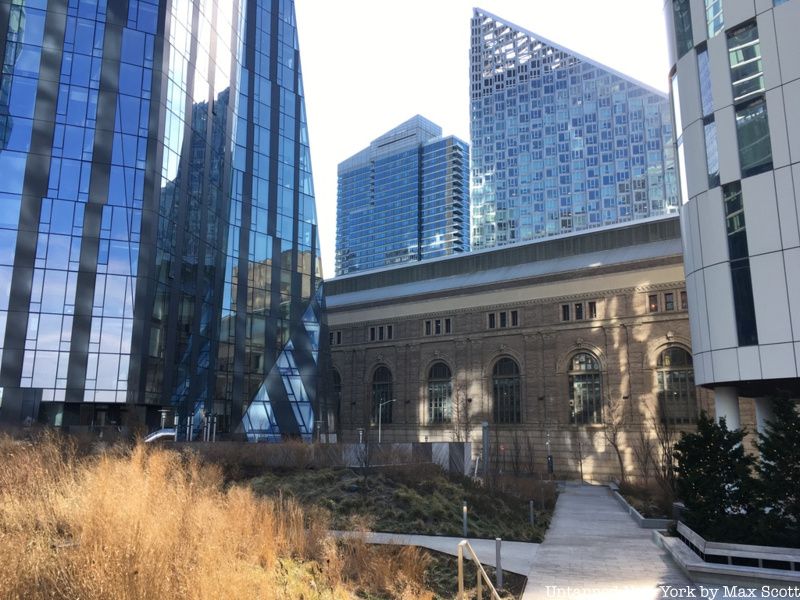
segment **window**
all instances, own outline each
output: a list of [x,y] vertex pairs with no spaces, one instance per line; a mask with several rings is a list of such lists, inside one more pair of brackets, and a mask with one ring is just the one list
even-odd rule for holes
[[506,328],[507,326],[507,316],[506,312],[501,312],[500,314],[499,312],[499,317],[500,327],[502,328]]
[[[332,372],[333,396],[335,407],[339,407],[341,405],[342,391],[342,382],[341,377],[339,373],[336,369],[333,369]],[[334,407],[334,413],[338,412]]]
[[378,329],[378,337],[379,341],[382,341],[384,338],[384,328],[383,326],[379,326]]
[[602,401],[601,378],[599,363],[592,354],[582,352],[574,356],[571,361],[568,376],[570,413],[570,419],[572,423],[577,425],[598,424],[602,422]]
[[708,187],[711,188],[718,186],[720,182],[719,167],[719,156],[717,142],[716,124],[713,115],[704,119],[704,132],[706,153],[707,165]]
[[756,22],[752,22],[729,32],[727,40],[734,104],[755,95],[764,92],[764,86],[763,69],[760,51],[760,44]]
[[665,311],[671,311],[675,310],[674,293],[668,292],[664,294],[664,303]]
[[740,164],[742,177],[747,177],[770,170],[772,166],[771,145],[765,97],[761,96],[745,104],[735,106],[735,115]]
[[488,318],[488,327],[493,330],[496,326],[496,315],[493,313],[489,313]]
[[692,358],[689,352],[679,347],[669,347],[658,356],[657,365],[658,399],[661,421],[676,424],[686,424],[695,422],[697,410]]
[[446,317],[445,322],[445,332],[446,334],[450,334],[452,332],[451,319]]
[[429,320],[425,321],[425,336],[435,335],[450,334],[452,331],[452,322],[450,318],[440,319]]
[[583,304],[581,303],[576,303],[574,307],[575,311],[575,320],[583,320]]
[[499,360],[495,365],[493,371],[493,417],[495,423],[508,424],[521,423],[520,384],[520,373],[518,365],[513,359],[505,357]]
[[393,326],[391,325],[387,325],[387,339],[391,340],[392,338],[393,340]]
[[658,295],[656,294],[652,294],[648,296],[648,311],[652,313],[653,312],[658,312],[659,308]]
[[734,306],[736,318],[738,341],[739,346],[758,345],[758,340],[747,239],[741,187],[740,182],[733,182],[722,187],[727,232]]
[[375,341],[376,339],[376,328],[374,327],[370,327],[370,341]]
[[773,0],[773,6],[778,6],[788,1],[789,0]]
[[393,325],[382,325],[380,326],[370,327],[369,332],[369,337],[370,341],[380,341],[389,340],[393,339]]
[[680,296],[681,310],[688,310],[688,300],[687,293],[684,289],[680,292]]
[[430,423],[438,424],[441,423],[450,423],[452,414],[452,397],[451,370],[444,362],[437,362],[430,368],[428,380],[428,418]]
[[589,319],[593,319],[597,318],[597,303],[594,301],[590,301],[588,304],[588,317]]
[[519,322],[518,317],[518,311],[514,310],[515,311],[511,311],[511,326],[514,327],[518,326]]
[[434,331],[436,335],[440,335],[442,332],[442,326],[441,319],[436,319],[434,322]]
[[340,345],[342,342],[342,331],[329,332],[330,345]]
[[388,368],[384,366],[379,366],[373,374],[372,383],[372,388],[373,408],[372,412],[374,423],[388,424],[392,422],[392,401],[393,396],[392,383],[392,375]]
[[708,32],[708,38],[714,37],[718,32],[722,30],[724,25],[723,20],[722,0],[705,0],[706,17]]
[[569,304],[563,304],[561,307],[561,320],[564,321],[569,321],[571,312]]
[[690,0],[674,0],[673,5],[673,13],[675,29],[676,43],[676,48],[679,59],[691,49],[693,45],[693,39],[691,23],[690,4]]
[[432,324],[430,320],[426,320],[428,321],[425,321],[425,335],[429,336],[430,335],[432,334]]

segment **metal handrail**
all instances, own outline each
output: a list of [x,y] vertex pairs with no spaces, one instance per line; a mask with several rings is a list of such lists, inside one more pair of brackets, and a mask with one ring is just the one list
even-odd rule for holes
[[464,548],[466,547],[471,555],[472,560],[476,566],[477,570],[477,577],[476,588],[478,600],[482,600],[483,592],[483,583],[485,583],[490,593],[491,600],[501,600],[501,599],[484,569],[474,550],[466,539],[458,543],[458,550],[457,554],[458,558],[458,600],[466,600],[464,584]]

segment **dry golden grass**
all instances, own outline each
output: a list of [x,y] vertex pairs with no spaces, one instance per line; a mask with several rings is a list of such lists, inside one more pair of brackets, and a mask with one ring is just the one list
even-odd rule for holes
[[125,599],[194,598],[329,599],[352,598],[357,590],[391,598],[416,599],[433,598],[422,584],[426,562],[418,550],[372,548],[359,539],[337,544],[327,533],[327,515],[305,511],[293,501],[282,498],[267,500],[256,498],[248,488],[236,486],[225,489],[220,468],[199,462],[192,454],[143,447],[117,448],[95,456],[79,457],[73,443],[52,433],[32,444],[0,436],[0,598],[38,598]]

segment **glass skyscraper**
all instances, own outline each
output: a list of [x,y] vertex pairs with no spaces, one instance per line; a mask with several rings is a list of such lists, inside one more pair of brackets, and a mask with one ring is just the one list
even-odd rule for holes
[[0,175],[0,420],[15,422],[28,418],[65,426],[157,424],[159,408],[173,409],[183,418],[192,414],[197,428],[204,413],[219,414],[221,431],[248,438],[312,434],[318,399],[317,369],[323,304],[314,199],[293,1],[279,0],[0,0]]
[[336,241],[336,274],[341,275],[394,264],[448,255],[469,250],[469,185],[468,181],[469,149],[466,143],[454,136],[442,137],[441,127],[418,115],[373,141],[370,146],[340,164],[338,168],[337,234]]
[[471,174],[472,248],[479,249],[533,240],[547,236],[678,212],[678,197],[667,95],[480,9],[475,8],[471,24],[471,62],[470,71],[472,170]]

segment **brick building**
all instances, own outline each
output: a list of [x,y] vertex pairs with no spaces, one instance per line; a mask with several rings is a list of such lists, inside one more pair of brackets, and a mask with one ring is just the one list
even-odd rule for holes
[[656,444],[657,422],[676,430],[690,426],[699,410],[709,408],[707,393],[694,385],[679,223],[675,216],[558,237],[544,241],[332,279],[326,286],[335,397],[338,401],[337,428],[341,441],[357,441],[359,432],[376,442],[380,425],[382,442],[471,440],[476,457],[481,451],[482,423],[489,422],[490,457],[506,470],[544,471],[549,446],[557,476],[574,477],[582,468],[586,479],[603,480],[619,476],[618,457],[610,442],[614,428],[627,474],[642,474],[642,449]]

